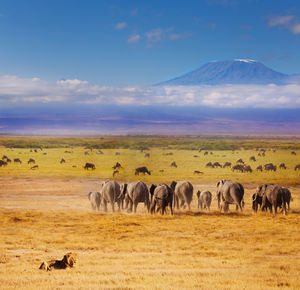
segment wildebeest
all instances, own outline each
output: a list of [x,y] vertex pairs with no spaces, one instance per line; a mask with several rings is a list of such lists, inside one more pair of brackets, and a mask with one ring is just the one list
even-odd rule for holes
[[235,162],[238,163],[244,164],[244,161],[240,158]]
[[116,163],[112,168],[115,170],[122,167],[120,163],[118,162],[116,162]]
[[244,165],[243,168],[243,172],[248,172],[252,173],[252,169],[250,165]]
[[297,155],[295,151],[292,151],[291,154],[293,155]]
[[115,152],[116,157],[117,156],[121,155],[121,153],[119,152]]
[[118,173],[119,175],[119,171],[118,170],[114,170],[113,173],[113,177],[115,177]]
[[2,156],[2,160],[6,161],[8,158],[8,156],[4,155]]
[[274,173],[277,169],[277,166],[271,163],[266,164],[264,165],[264,169],[267,171],[274,171]]
[[6,161],[7,163],[11,163],[11,159],[9,158],[7,158]]
[[166,152],[168,153],[163,153],[163,155],[168,156],[170,156],[174,154],[171,152]]
[[254,161],[255,163],[256,159],[255,156],[251,156],[249,159],[250,161]]
[[260,166],[257,166],[256,170],[259,171],[261,171],[262,173],[263,169],[262,165],[258,165]]
[[144,167],[139,167],[135,169],[135,175],[140,175],[138,174],[143,173],[145,176],[146,172],[148,175],[151,175],[151,172],[146,168],[148,167],[142,166]]
[[66,162],[64,158],[63,157],[60,161],[60,165],[61,164]]
[[3,160],[0,160],[0,167],[6,167],[7,166],[7,162]]
[[18,163],[22,164],[22,162],[19,158],[15,158],[14,161],[14,163]]
[[285,164],[286,163],[282,163],[279,165],[279,169],[285,169],[286,171],[287,168]]
[[64,153],[72,153],[72,151],[65,150]]
[[30,164],[31,163],[35,164],[35,160],[31,158],[30,158],[27,163]]
[[212,195],[210,191],[204,191],[200,192],[198,189],[197,193],[198,203],[198,209],[203,207],[209,211],[212,199]]
[[84,152],[85,155],[89,155],[89,152],[87,151]]
[[193,155],[194,158],[200,157],[197,155]]
[[232,166],[232,171],[238,171],[243,172],[244,168],[244,166],[240,164],[235,164],[237,165]]
[[204,166],[214,168],[213,164],[211,163],[213,162],[209,162]]
[[101,203],[101,194],[98,192],[90,192],[88,195],[88,197],[91,203],[91,206],[93,210],[97,210],[99,211]]
[[99,151],[96,151],[96,154],[100,155],[98,154],[104,154],[104,152],[100,150],[97,150]]
[[173,204],[173,195],[174,193],[172,188],[166,184],[159,184],[155,189],[154,191],[153,198],[150,209],[151,214],[155,213],[156,207],[157,205],[157,211],[159,211],[160,210],[162,215],[164,215],[167,206],[169,205],[171,214],[173,215],[172,202]]
[[218,167],[222,168],[222,165],[218,162],[214,162],[213,165],[213,167]]
[[208,154],[207,150],[205,153],[204,151],[204,155],[208,155]]
[[203,174],[203,172],[201,171],[195,170],[193,174]]
[[172,167],[178,168],[176,167],[178,167],[175,161],[174,161],[169,165]]
[[294,169],[295,171],[300,170],[300,164],[296,165]]
[[87,162],[84,167],[85,170],[91,169],[94,170],[96,169],[95,165],[92,163]]
[[35,170],[35,169],[39,169],[39,166],[37,165],[32,166],[30,169]]
[[150,153],[145,153],[144,157],[150,157]]
[[225,165],[224,163],[223,168],[230,167],[231,167],[231,163],[229,162],[225,162]]

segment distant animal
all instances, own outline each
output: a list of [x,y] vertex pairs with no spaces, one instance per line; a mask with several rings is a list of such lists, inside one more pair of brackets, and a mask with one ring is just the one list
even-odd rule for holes
[[114,177],[119,174],[119,171],[118,170],[114,170],[113,173],[113,177]]
[[11,159],[7,158],[6,161],[7,163],[11,163]]
[[[182,208],[186,207],[185,206],[186,203],[188,207],[188,210],[190,210],[190,205],[192,201],[193,193],[193,186],[190,182],[186,181],[178,181],[175,187],[174,194],[174,207],[176,206],[177,209],[181,208]],[[180,201],[180,206],[179,204]]]
[[197,155],[193,155],[194,158],[200,157]]
[[42,263],[39,268],[41,270],[50,271],[53,269],[62,269],[71,268],[75,267],[75,266],[77,262],[77,254],[75,253],[70,252],[65,255],[64,256],[62,260],[53,260],[45,262],[42,262]]
[[83,153],[86,155],[89,155],[89,152],[87,151]]
[[224,212],[227,212],[229,208],[229,204],[236,204],[238,208],[242,211],[242,203],[244,195],[244,190],[243,186],[239,183],[229,180],[220,180],[217,184],[217,190],[218,208],[222,210],[222,206],[224,210]]
[[222,165],[218,162],[214,162],[213,165],[213,167],[218,167],[222,168]]
[[64,153],[72,153],[72,151],[65,150]]
[[6,161],[2,160],[0,160],[0,167],[6,167],[8,163]]
[[232,171],[238,171],[243,172],[244,168],[244,166],[240,164],[235,164],[237,165],[232,166]]
[[115,155],[121,155],[121,153],[119,152],[115,152]]
[[224,163],[223,168],[230,167],[231,167],[231,163],[229,162],[225,162],[225,165]]
[[160,169],[159,172],[164,172],[164,170],[162,169]]
[[160,211],[163,216],[166,211],[166,207],[169,206],[171,215],[173,215],[172,202],[173,204],[173,197],[174,193],[172,188],[166,184],[160,184],[154,189],[153,199],[151,204],[150,209],[151,214],[154,214],[156,210],[156,205],[157,207],[157,212]]
[[172,167],[178,168],[176,167],[178,167],[175,161],[174,161],[169,165]]
[[142,166],[144,167],[139,167],[135,169],[135,175],[140,175],[138,174],[143,173],[145,176],[146,172],[148,175],[151,175],[151,172],[146,168],[148,167]]
[[208,162],[206,165],[206,167],[210,167],[214,168],[213,164],[211,163],[213,162]]
[[244,164],[244,161],[240,158],[235,162],[238,163]]
[[98,154],[104,154],[104,152],[100,150],[97,150],[99,151],[96,151],[96,154],[100,155]]
[[34,152],[37,153],[38,152],[37,149],[34,149]]
[[243,168],[243,172],[248,172],[252,173],[253,170],[252,169],[250,165],[244,165]]
[[89,192],[88,197],[90,201],[92,209],[93,210],[97,210],[99,211],[101,203],[101,194],[98,192]]
[[195,170],[193,174],[203,174],[203,172],[201,171]]
[[295,171],[300,170],[300,164],[296,165],[294,169]]
[[39,169],[39,166],[37,165],[32,166],[30,169],[35,170],[35,169]]
[[22,162],[19,158],[15,158],[14,161],[14,163],[18,163],[22,164]]
[[60,161],[60,164],[65,163],[66,163],[65,159],[63,157]]
[[101,195],[101,199],[103,203],[104,211],[107,212],[107,204],[110,203],[112,210],[113,213],[115,211],[115,207],[114,206],[116,202],[118,206],[118,210],[120,211],[120,207],[122,203],[122,199],[120,199],[120,185],[115,181],[105,181],[100,184],[100,189],[99,191]]
[[163,153],[163,155],[168,156],[173,155],[173,153],[171,152],[167,152],[169,153]]
[[292,151],[291,154],[293,155],[297,155],[295,151]]
[[71,166],[74,168],[77,168],[77,166],[75,165]]
[[3,155],[2,158],[2,160],[6,161],[8,158],[6,155]]
[[205,153],[204,151],[204,155],[208,155],[208,154],[207,150]]
[[27,163],[30,164],[31,163],[35,164],[35,160],[31,158],[30,158]]
[[272,164],[273,163],[269,163],[264,165],[264,169],[267,171],[274,171],[274,173],[277,169],[276,165]]
[[84,167],[85,170],[91,169],[94,170],[96,169],[95,165],[92,163],[87,162]]
[[150,157],[150,153],[145,153],[144,157]]
[[112,168],[115,170],[122,167],[120,163],[118,162],[116,162],[116,163]]
[[255,156],[251,156],[249,159],[250,161],[254,161],[255,163],[256,159]]
[[262,173],[263,169],[262,165],[258,165],[260,166],[257,166],[256,170],[259,171],[261,171]]
[[47,153],[42,153],[42,155],[47,155]]
[[121,187],[121,196],[122,194],[124,199],[126,194],[128,196],[129,204],[130,204],[129,211],[133,211],[135,213],[139,202],[140,203],[144,203],[149,213],[150,204],[149,197],[149,192],[147,187],[146,184],[141,181],[137,181],[139,182],[134,182],[127,184],[123,184]]
[[210,191],[204,191],[200,192],[198,189],[197,193],[198,203],[198,209],[203,207],[209,211],[212,199],[212,195]]
[[285,164],[286,163],[282,163],[279,165],[279,169],[283,169],[286,170],[287,168]]

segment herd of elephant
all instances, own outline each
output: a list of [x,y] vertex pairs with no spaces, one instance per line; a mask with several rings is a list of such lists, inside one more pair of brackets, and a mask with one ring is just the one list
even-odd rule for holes
[[[93,210],[99,210],[102,203],[104,210],[107,213],[107,207],[109,202],[113,213],[115,210],[115,202],[118,206],[118,210],[126,209],[135,213],[139,203],[143,203],[149,212],[152,214],[159,211],[163,216],[168,206],[173,216],[173,208],[179,209],[187,207],[190,211],[194,188],[192,184],[187,181],[172,182],[170,185],[164,183],[157,185],[152,184],[148,189],[146,184],[141,181],[128,183],[124,183],[120,185],[115,180],[108,180],[101,183],[99,192],[90,192],[88,195]],[[292,199],[290,191],[286,188],[271,184],[266,184],[258,186],[252,197],[252,208],[256,213],[259,205],[262,211],[269,210],[275,216],[278,208],[286,215]],[[218,207],[221,211],[228,212],[230,204],[235,204],[237,210],[243,211],[244,204],[244,188],[240,183],[229,180],[220,180],[217,184],[217,193],[214,199],[217,199]],[[198,204],[198,208],[210,210],[210,206],[213,199],[210,191],[197,191]]]

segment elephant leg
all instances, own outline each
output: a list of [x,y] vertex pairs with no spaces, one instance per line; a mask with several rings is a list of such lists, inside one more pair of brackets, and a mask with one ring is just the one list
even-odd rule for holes
[[178,196],[175,196],[175,202],[177,210],[179,210],[179,200]]
[[112,212],[116,211],[115,210],[114,207],[114,203],[115,202],[111,201]]
[[136,211],[138,203],[137,201],[134,201],[133,206],[133,210],[135,214],[136,212]]
[[243,209],[241,205],[241,202],[239,202],[237,206],[236,204],[236,210],[240,209],[241,212],[243,212]]
[[107,212],[107,201],[105,199],[103,202],[104,207],[104,211]]
[[190,210],[190,202],[187,203],[188,207],[188,210]]
[[181,199],[180,208],[183,208],[184,204],[186,203],[184,202],[186,201],[182,200]]

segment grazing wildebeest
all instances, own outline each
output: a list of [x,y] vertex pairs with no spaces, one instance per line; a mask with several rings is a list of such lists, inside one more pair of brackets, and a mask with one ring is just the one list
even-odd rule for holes
[[60,165],[61,164],[66,162],[64,158],[63,157],[60,161]]
[[9,158],[7,158],[6,161],[7,163],[11,163],[11,159]]
[[206,167],[210,167],[214,168],[213,164],[211,163],[213,162],[208,162],[206,165]]
[[6,167],[7,166],[7,162],[3,160],[0,160],[0,167]]
[[223,168],[230,167],[231,167],[232,164],[229,162],[225,162],[225,165],[224,163]]
[[256,170],[259,171],[261,171],[262,173],[263,169],[262,165],[258,165],[260,166],[257,166]]
[[150,157],[150,153],[145,153],[144,157]]
[[256,159],[255,156],[251,156],[249,159],[250,161],[254,161],[255,163]]
[[232,166],[232,171],[238,171],[243,172],[244,168],[244,166],[240,164],[239,164]]
[[116,154],[117,156],[122,154],[119,152],[115,152],[115,156]]
[[285,169],[286,171],[287,168],[285,164],[286,163],[282,163],[279,165],[279,169]]
[[27,163],[30,164],[31,163],[35,164],[35,160],[31,158],[30,158]]
[[200,192],[198,189],[197,193],[198,203],[198,209],[203,207],[209,211],[212,199],[212,195],[210,191],[204,191]]
[[118,173],[119,175],[119,171],[118,170],[114,170],[113,173],[113,177],[115,177]]
[[244,164],[244,161],[240,158],[235,162],[238,163]]
[[173,215],[173,211],[172,207],[173,199],[174,192],[172,188],[166,184],[159,184],[155,189],[154,191],[153,198],[150,209],[151,214],[155,213],[156,205],[157,207],[157,211],[159,211],[160,210],[162,215],[164,215],[167,206],[169,205],[170,209],[171,215]]
[[65,150],[64,153],[72,153],[72,151]]
[[244,194],[244,190],[243,186],[239,183],[229,180],[220,180],[217,184],[217,190],[218,208],[222,209],[223,208],[225,213],[229,208],[229,204],[236,204],[237,208],[239,208],[242,212],[242,205]]
[[200,157],[197,155],[193,155],[194,158]]
[[135,175],[140,175],[138,174],[143,173],[145,176],[146,172],[148,175],[151,175],[151,172],[146,168],[148,167],[142,166],[144,167],[139,167],[135,169]]
[[90,192],[88,195],[88,197],[91,203],[91,206],[93,210],[97,210],[99,211],[101,203],[101,194],[98,192]]
[[[193,193],[193,186],[190,182],[186,181],[180,181],[176,184],[174,192],[174,207],[176,206],[177,209],[181,208],[185,208],[185,203],[187,204],[189,211],[190,209],[190,205],[192,201]],[[174,185],[176,183],[173,183],[173,187]],[[179,203],[180,201],[180,205]]]
[[18,163],[22,164],[22,162],[19,158],[15,158],[14,161],[14,163]]
[[89,152],[87,151],[83,153],[86,155],[89,155]]
[[47,155],[47,153],[42,153],[42,155]]
[[203,172],[201,171],[195,170],[193,174],[203,174]]
[[204,155],[208,155],[208,154],[207,150],[205,153],[204,151]]
[[39,166],[37,165],[35,165],[30,168],[30,169],[34,170],[39,168]]
[[37,153],[38,152],[37,149],[34,149],[34,152]]
[[274,173],[277,169],[277,166],[271,163],[266,164],[264,165],[264,169],[267,171],[274,171]]
[[300,170],[300,164],[296,165],[294,169],[295,171]]
[[291,152],[292,155],[296,155],[296,152],[294,151]]
[[175,161],[174,161],[169,165],[172,167],[178,168],[176,167],[178,167]]
[[244,165],[243,168],[243,172],[248,172],[252,173],[253,170],[252,169],[250,165]]
[[97,169],[96,168],[94,164],[93,163],[89,163],[87,162],[84,167],[85,170],[88,170],[89,168],[93,170]]
[[118,162],[116,162],[116,163],[112,168],[116,170],[117,169],[122,167],[120,163]]
[[2,158],[2,160],[6,161],[8,158],[6,155],[3,155]]
[[213,167],[218,167],[222,168],[222,165],[218,162],[214,162],[213,165]]

